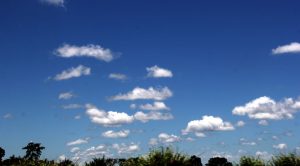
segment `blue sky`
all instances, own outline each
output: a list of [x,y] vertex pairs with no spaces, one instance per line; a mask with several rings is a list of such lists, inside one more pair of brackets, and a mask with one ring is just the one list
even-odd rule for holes
[[272,154],[300,150],[299,133],[298,129],[300,104],[299,94],[300,86],[299,70],[300,56],[300,14],[298,1],[231,1],[227,2],[213,1],[113,1],[34,0],[22,1],[11,0],[1,2],[0,9],[0,52],[0,119],[1,145],[6,151],[7,157],[13,154],[23,155],[22,147],[30,141],[40,142],[47,148],[42,156],[54,159],[65,156],[75,160],[79,159],[83,161],[100,154],[115,157],[125,157],[145,154],[152,146],[171,145],[188,154],[197,154],[204,158],[219,154],[236,161],[235,156],[248,155],[260,155],[267,158]]

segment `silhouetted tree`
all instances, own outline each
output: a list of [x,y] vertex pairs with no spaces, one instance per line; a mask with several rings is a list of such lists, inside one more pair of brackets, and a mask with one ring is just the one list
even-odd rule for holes
[[223,157],[213,157],[215,158],[210,158],[207,164],[205,165],[208,166],[232,166],[232,163],[227,161],[227,159]]
[[42,149],[43,150],[46,148],[40,145],[42,144],[38,143],[35,143],[31,142],[27,144],[28,145],[22,148],[22,149],[26,150],[26,153],[25,158],[31,160],[38,160],[42,153]]
[[58,166],[75,166],[75,164],[73,163],[74,162],[68,159],[67,159],[60,161],[58,164]]
[[189,161],[191,166],[202,166],[201,158],[198,157],[194,155],[192,156],[191,156]]
[[104,155],[102,158],[95,158],[91,161],[90,162],[85,164],[85,166],[114,166],[117,162],[117,160],[107,158],[109,159],[106,159]]
[[2,159],[5,155],[5,150],[4,149],[0,147],[0,162],[1,164]]

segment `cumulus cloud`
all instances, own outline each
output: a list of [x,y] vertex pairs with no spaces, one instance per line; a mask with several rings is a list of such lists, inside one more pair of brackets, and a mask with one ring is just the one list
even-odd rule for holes
[[134,116],[135,119],[145,123],[146,122],[150,121],[151,120],[168,120],[173,119],[173,115],[169,113],[163,113],[155,111],[152,111],[148,113],[144,113],[144,112],[139,111],[135,113]]
[[64,7],[65,0],[40,0],[41,2],[56,6],[63,7]]
[[283,150],[287,149],[287,144],[283,143],[281,143],[277,145],[273,145],[273,147],[274,149]]
[[80,65],[74,68],[75,67],[73,67],[63,71],[59,74],[57,74],[54,78],[54,80],[60,81],[61,80],[65,80],[73,78],[80,77],[86,75],[90,75],[91,73],[91,68],[83,66],[84,65]]
[[123,130],[117,131],[109,130],[107,131],[102,133],[102,136],[108,138],[124,138],[128,137],[129,133],[130,135],[130,130]]
[[196,134],[204,136],[206,134],[204,134],[205,132],[216,131],[224,131],[233,130],[235,129],[233,125],[229,122],[225,122],[219,117],[209,116],[205,115],[199,120],[195,120],[188,122],[187,128],[183,130],[183,134],[186,134],[192,132],[196,133]]
[[146,76],[151,77],[157,78],[164,77],[173,77],[173,75],[171,71],[167,69],[161,68],[156,65],[155,66],[149,67],[146,68],[147,72],[148,70],[148,75]]
[[116,150],[118,154],[129,154],[139,151],[140,149],[139,145],[134,143],[127,144],[123,143],[119,144],[114,144],[113,143],[112,148]]
[[89,138],[84,138],[86,139],[78,139],[74,141],[69,142],[68,141],[67,146],[72,146],[77,145],[84,144],[88,143]]
[[232,113],[235,115],[245,116],[246,114],[249,118],[253,119],[268,120],[274,120],[289,119],[293,118],[293,114],[297,112],[300,108],[300,100],[295,100],[291,98],[285,98],[284,100],[277,102],[270,98],[265,96],[264,96],[253,100],[247,103],[243,106],[238,106],[233,109]]
[[170,91],[168,87],[161,88],[157,88],[149,87],[148,89],[144,89],[139,87],[136,87],[131,91],[125,94],[119,94],[110,98],[113,100],[135,100],[142,99],[147,100],[145,99],[151,100],[149,99],[158,100],[164,100],[172,96],[173,94],[171,90]]
[[156,111],[161,110],[170,110],[170,108],[166,106],[167,105],[163,102],[160,102],[156,101],[152,104],[148,104],[150,103],[141,105],[138,107],[142,110]]
[[128,113],[120,112],[108,111],[102,110],[90,105],[87,105],[87,108],[86,113],[89,117],[92,122],[106,127],[111,126],[119,126],[123,124],[128,124],[133,122],[134,121],[134,117],[127,114]]
[[293,53],[300,53],[300,43],[296,42],[292,42],[292,43],[286,45],[278,46],[277,48],[273,49],[272,48],[272,53],[275,54]]
[[162,143],[166,144],[171,143],[182,141],[180,140],[182,139],[178,136],[171,134],[171,135],[164,133],[160,133],[158,136],[158,140]]
[[120,80],[124,80],[128,79],[126,75],[118,73],[111,73],[111,75],[110,73],[108,77],[111,79]]
[[78,46],[74,45],[64,44],[64,45],[56,49],[55,54],[60,57],[66,58],[77,57],[90,57],[107,62],[109,62],[113,60],[114,56],[111,50],[109,49],[104,48],[99,45],[95,45],[91,44],[83,46]]
[[64,99],[65,100],[73,98],[75,95],[71,92],[62,92],[64,93],[60,93],[58,97],[58,99]]
[[236,124],[237,127],[241,127],[245,126],[246,123],[243,121],[238,121]]

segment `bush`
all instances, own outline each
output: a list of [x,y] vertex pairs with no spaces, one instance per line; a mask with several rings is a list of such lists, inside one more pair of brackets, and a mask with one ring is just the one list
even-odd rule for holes
[[300,166],[300,156],[296,156],[296,155],[292,153],[287,155],[282,154],[272,158],[271,162],[270,160],[270,165],[273,166]]
[[264,161],[258,158],[250,157],[248,157],[244,156],[240,158],[240,166],[265,166],[265,165]]

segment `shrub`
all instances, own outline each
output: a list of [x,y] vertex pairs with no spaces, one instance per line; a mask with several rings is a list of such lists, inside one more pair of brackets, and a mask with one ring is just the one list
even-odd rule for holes
[[240,166],[265,166],[265,165],[264,161],[258,158],[250,157],[248,157],[244,156],[240,158]]

